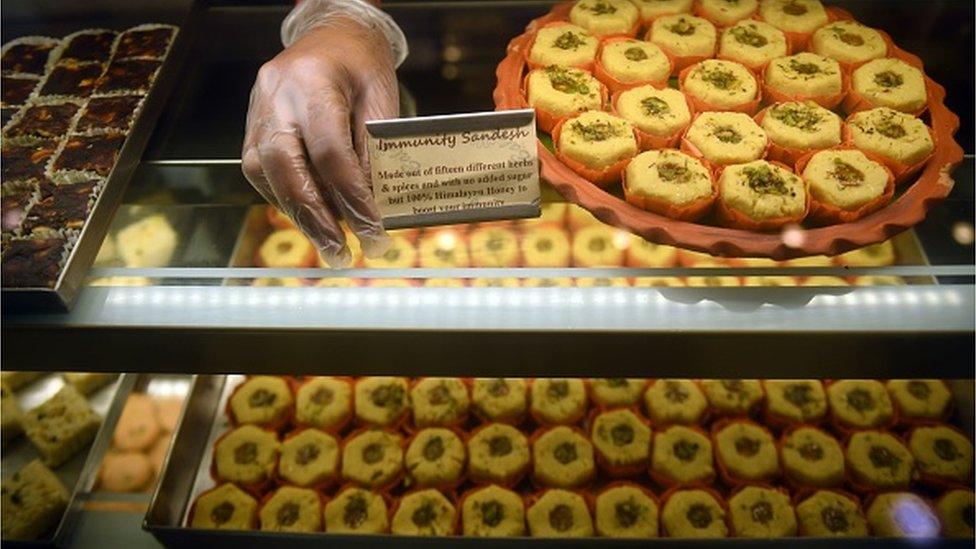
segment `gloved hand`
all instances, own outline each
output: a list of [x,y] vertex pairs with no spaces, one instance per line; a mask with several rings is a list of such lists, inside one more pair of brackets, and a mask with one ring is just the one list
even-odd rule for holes
[[288,15],[281,28],[285,50],[261,67],[251,94],[242,154],[242,172],[264,198],[289,215],[319,250],[324,260],[334,267],[348,267],[351,256],[338,221],[343,217],[361,242],[367,256],[381,255],[389,244],[370,188],[365,121],[398,116],[398,91],[394,67],[406,57],[406,40],[390,17],[362,0],[305,0]]

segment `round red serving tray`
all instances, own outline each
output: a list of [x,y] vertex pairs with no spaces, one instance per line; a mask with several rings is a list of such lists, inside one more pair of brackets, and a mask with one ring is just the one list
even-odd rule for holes
[[[950,172],[963,160],[963,151],[953,137],[959,127],[959,118],[944,105],[945,89],[926,75],[929,123],[935,134],[935,151],[915,182],[901,187],[904,191],[881,210],[853,222],[821,227],[804,228],[796,245],[788,245],[779,233],[762,233],[674,220],[638,208],[582,178],[564,164],[540,141],[538,147],[542,178],[554,186],[566,199],[584,207],[605,223],[629,230],[650,241],[730,257],[767,257],[779,260],[811,255],[834,255],[886,240],[922,221],[929,210],[948,196],[955,184]],[[526,108],[522,82],[526,72],[526,54],[536,30],[546,23],[567,20],[572,2],[558,4],[546,15],[532,21],[524,33],[509,42],[506,56],[496,68],[497,86],[492,94],[498,110]],[[922,60],[892,44],[889,54],[921,68]],[[829,10],[833,19],[853,19],[848,12],[830,6]]]

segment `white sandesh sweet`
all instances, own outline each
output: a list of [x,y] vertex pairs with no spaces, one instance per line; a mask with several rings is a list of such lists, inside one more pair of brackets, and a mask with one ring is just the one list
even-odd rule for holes
[[828,15],[822,3],[818,0],[762,0],[759,10],[759,13],[763,20],[784,31],[798,33],[810,33],[828,22]]
[[637,144],[632,125],[626,120],[602,111],[587,111],[574,118],[567,120],[563,127],[557,146],[561,153],[589,167],[598,169],[609,166],[623,159],[637,155]]
[[705,16],[720,26],[724,27],[733,25],[745,19],[749,18],[757,11],[759,3],[758,0],[699,0],[699,8]]
[[877,30],[852,20],[842,20],[833,22],[818,29],[811,38],[811,51],[818,54],[846,63],[853,64],[861,63],[877,58],[884,57],[887,51],[887,44],[882,36]]
[[639,9],[642,20],[647,21],[657,18],[661,16],[688,13],[692,11],[693,0],[631,0]]
[[758,82],[751,72],[743,65],[733,61],[711,59],[700,62],[692,67],[682,83],[682,90],[707,104],[719,109],[731,109],[749,103],[755,99],[759,90]]
[[604,68],[615,78],[625,83],[642,82],[665,82],[670,75],[671,67],[669,59],[659,46],[649,42],[632,39],[607,42],[604,46],[600,60]]
[[639,12],[636,6],[628,0],[578,0],[569,13],[571,22],[586,29],[597,36],[604,36],[622,34],[626,34],[635,29],[639,19]]
[[759,159],[764,155],[768,140],[765,131],[747,114],[736,112],[702,112],[691,124],[685,138],[698,149],[707,160],[715,164],[725,165],[746,162]]
[[631,161],[626,169],[627,186],[630,193],[681,206],[711,195],[713,191],[712,182],[709,170],[698,160],[680,151],[664,149],[642,152]]
[[869,61],[854,71],[852,77],[852,89],[873,105],[887,107],[906,113],[914,113],[924,109],[927,101],[927,95],[924,76],[921,70],[897,58],[882,58]]
[[583,28],[570,24],[542,27],[538,32],[529,53],[529,60],[544,66],[552,65],[568,67],[585,65],[592,62],[595,58],[599,43],[599,40]]
[[719,56],[739,62],[750,67],[761,67],[773,59],[788,55],[788,44],[785,34],[780,30],[767,23],[750,19],[746,19],[724,30],[719,43]]
[[551,113],[557,117],[570,116],[588,110],[598,110],[602,108],[601,85],[590,73],[577,69],[555,66],[554,65],[531,71],[527,83],[527,101],[530,106]]
[[714,54],[717,42],[717,31],[714,25],[706,19],[686,14],[662,16],[655,20],[646,38],[674,56],[701,56],[710,57]]
[[853,144],[863,151],[877,154],[885,158],[904,165],[912,165],[922,160],[932,152],[934,145],[927,126],[919,118],[885,107],[855,113],[848,121]]
[[763,117],[762,126],[772,142],[782,147],[805,150],[824,149],[840,144],[842,137],[842,121],[837,114],[811,101],[791,101],[775,104],[769,107]]
[[724,169],[719,179],[719,198],[727,208],[734,210],[753,220],[765,220],[785,217],[794,218],[802,216],[806,208],[806,186],[800,178],[791,172],[777,165],[761,160],[757,160],[752,162],[730,166]]
[[670,88],[658,89],[650,85],[645,85],[622,92],[616,99],[616,109],[618,114],[629,121],[642,131],[655,136],[664,137],[672,136],[691,123],[691,113],[684,95],[680,91]]
[[867,158],[861,151],[855,150],[820,151],[811,157],[802,174],[803,179],[808,183],[812,196],[821,202],[835,206],[845,210],[854,210],[876,199],[884,193],[888,183],[889,173],[882,165]]
[[769,88],[784,94],[803,98],[829,96],[841,93],[843,86],[842,72],[839,63],[835,60],[816,54],[808,52],[804,52],[771,60],[765,71],[765,83]]

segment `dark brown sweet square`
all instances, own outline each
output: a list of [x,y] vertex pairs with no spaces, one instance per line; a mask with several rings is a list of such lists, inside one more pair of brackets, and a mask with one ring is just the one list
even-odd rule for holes
[[25,217],[27,209],[34,197],[35,192],[37,188],[35,184],[25,184],[16,188],[9,188],[5,186],[3,194],[0,200],[0,218],[3,232],[13,232],[21,227]]
[[6,131],[7,135],[12,137],[27,136],[47,137],[48,138],[57,137],[67,134],[73,118],[79,109],[79,105],[72,103],[63,103],[59,104],[35,105],[27,108],[22,117]]
[[47,62],[51,52],[57,44],[53,42],[48,44],[18,44],[10,47],[3,55],[0,64],[4,72],[40,75],[44,74]]
[[169,44],[172,38],[175,29],[163,28],[158,29],[132,30],[124,32],[120,38],[115,57],[119,58],[138,57],[161,58],[165,56]]
[[4,182],[35,179],[40,180],[44,179],[46,165],[55,151],[58,143],[54,140],[42,140],[30,145],[21,145],[5,144],[0,151],[1,164],[0,173]]
[[57,235],[40,238],[11,239],[4,250],[2,260],[2,285],[8,287],[53,287],[61,269],[61,264],[66,244],[65,238]]
[[111,55],[112,46],[118,33],[106,30],[80,33],[72,37],[62,53],[58,62],[68,61],[79,62],[89,62],[94,61],[106,63]]
[[79,97],[86,97],[90,95],[103,71],[103,65],[95,63],[83,64],[68,63],[57,65],[50,73],[39,94],[43,96],[59,95]]
[[5,126],[13,117],[20,108],[14,107],[2,107],[0,110],[0,126]]
[[99,129],[111,129],[126,132],[132,124],[135,111],[142,98],[138,96],[117,96],[115,97],[100,97],[92,98],[82,111],[77,127],[78,133]]
[[139,59],[132,59],[128,60],[114,60],[99,81],[95,92],[102,94],[124,91],[140,93],[147,93],[161,64],[159,61]]
[[108,135],[86,136],[76,136],[69,139],[61,153],[54,162],[54,170],[73,170],[94,172],[102,176],[107,176],[114,165],[125,138],[122,134],[110,134]]
[[91,181],[72,184],[58,185],[46,181],[40,184],[40,198],[28,211],[22,227],[26,233],[37,229],[79,229],[83,227],[91,208],[92,197],[96,187],[97,181]]
[[4,76],[2,79],[2,91],[1,93],[3,106],[12,106],[24,104],[39,82],[38,78],[26,77],[12,77]]

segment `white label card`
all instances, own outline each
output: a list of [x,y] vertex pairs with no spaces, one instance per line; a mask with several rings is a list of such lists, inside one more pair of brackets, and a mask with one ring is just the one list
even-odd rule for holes
[[540,215],[540,199],[537,142],[533,109],[375,121],[366,123],[373,190],[386,229],[409,227],[531,217]]

